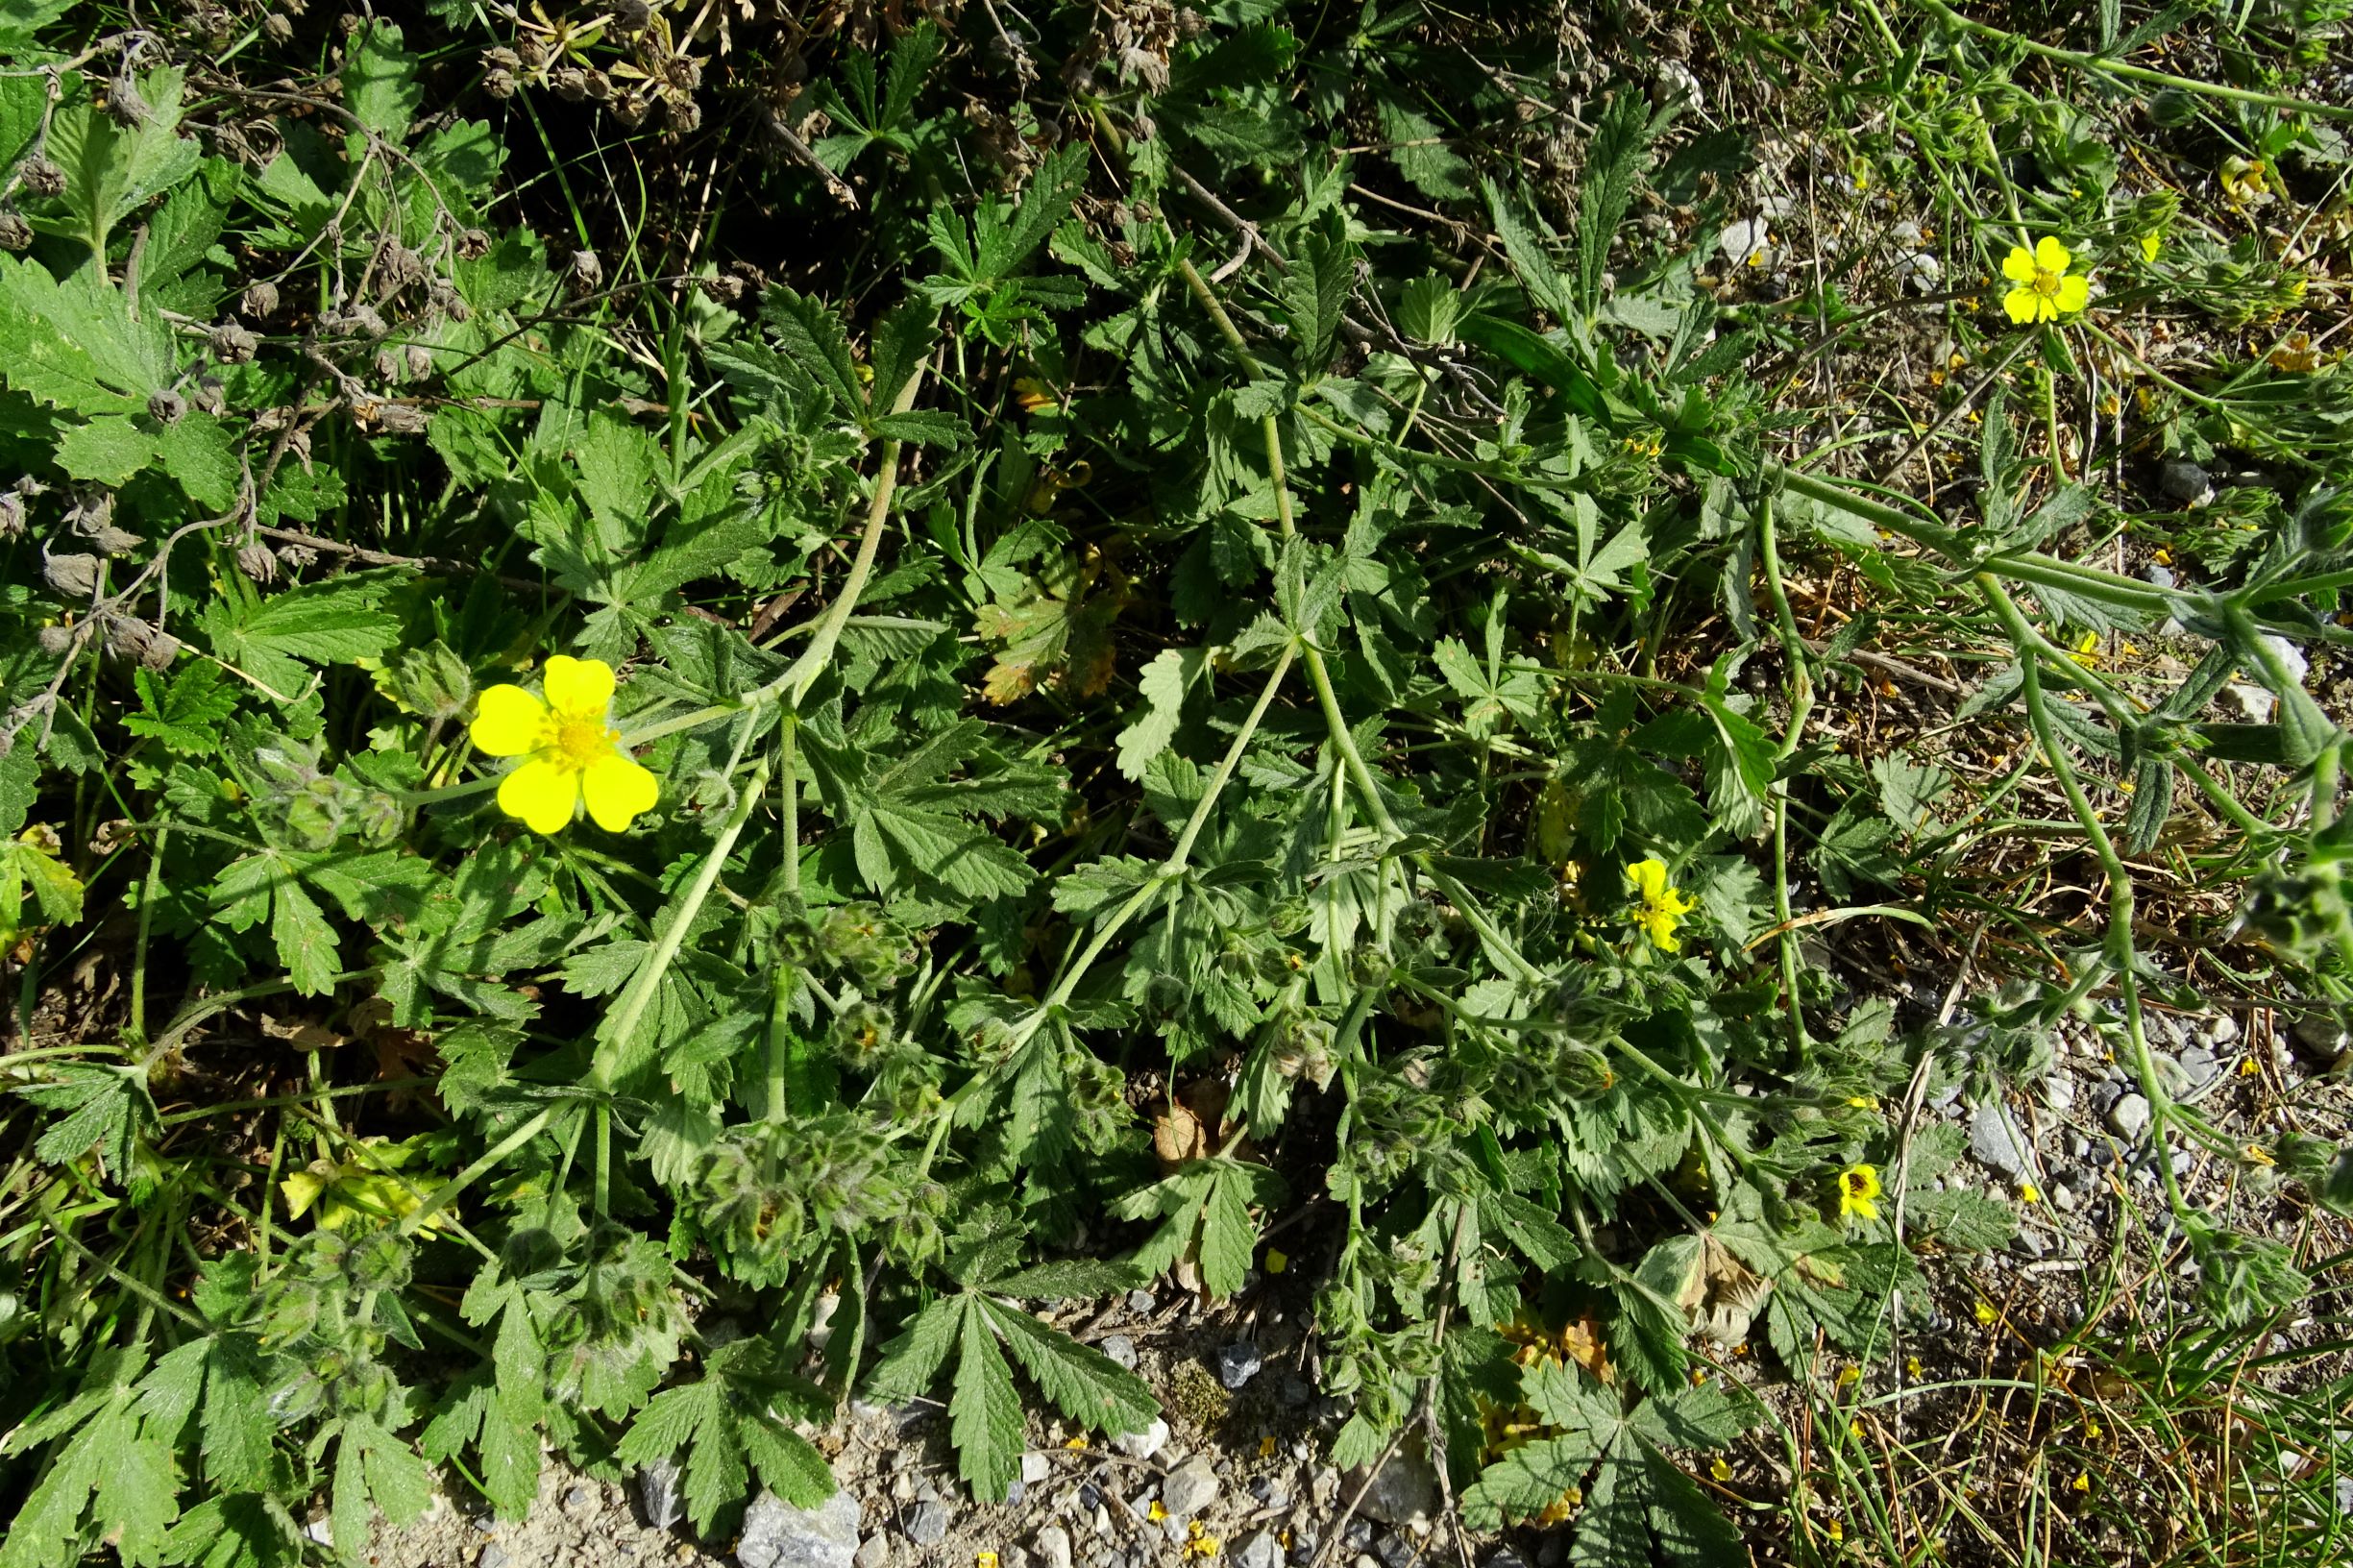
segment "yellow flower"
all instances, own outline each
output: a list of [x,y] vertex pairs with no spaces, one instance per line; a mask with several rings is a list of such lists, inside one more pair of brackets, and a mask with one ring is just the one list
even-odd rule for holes
[[2224,159],[2218,173],[2218,182],[2227,200],[2234,206],[2242,208],[2266,205],[2271,198],[2267,165],[2262,160],[2232,156]]
[[1155,1498],[1148,1506],[1147,1516],[1150,1521],[1156,1523],[1164,1521],[1168,1516],[1168,1511],[1164,1502]]
[[2084,277],[2067,275],[2074,256],[2057,238],[2046,235],[2031,253],[2022,247],[2014,247],[2002,265],[2002,274],[2016,285],[2004,295],[2003,305],[2012,321],[2023,325],[2053,321],[2085,308],[2089,299],[2089,282]]
[[1990,1303],[1981,1299],[1974,1305],[1973,1313],[1976,1321],[1983,1326],[1991,1326],[1998,1320],[1998,1312]]
[[2153,263],[2160,253],[2162,246],[2162,235],[2155,231],[2140,236],[2139,244],[2145,262]]
[[1269,1274],[1282,1274],[1287,1270],[1289,1260],[1285,1252],[1271,1247],[1266,1250],[1263,1262],[1264,1271]]
[[613,671],[603,661],[556,655],[548,660],[544,677],[545,699],[514,684],[493,686],[482,693],[470,732],[474,745],[487,755],[527,759],[505,775],[496,796],[502,809],[540,834],[553,834],[574,821],[582,804],[598,825],[611,832],[625,831],[636,817],[653,806],[659,795],[655,776],[623,749],[608,712],[615,686]]
[[1883,1191],[1876,1168],[1867,1164],[1859,1164],[1846,1169],[1839,1177],[1839,1197],[1841,1217],[1856,1217],[1866,1221],[1875,1221],[1879,1215],[1876,1201]]
[[2022,1202],[2030,1205],[2037,1203],[2040,1199],[2039,1190],[2032,1183],[2022,1184],[2020,1189],[2020,1195]]
[[[320,1160],[281,1179],[280,1188],[289,1217],[300,1218],[316,1205],[316,1223],[322,1230],[337,1230],[356,1219],[366,1222],[386,1222],[402,1219],[421,1206],[425,1195],[417,1186],[395,1174],[421,1151],[417,1139],[396,1142],[378,1137],[361,1140],[368,1152],[366,1158],[340,1164]],[[422,1228],[431,1231],[450,1223],[447,1211],[430,1215]]]
[[1656,948],[1671,953],[1680,950],[1675,929],[1697,905],[1670,884],[1667,865],[1654,856],[1626,867],[1627,880],[1641,901],[1635,919]]

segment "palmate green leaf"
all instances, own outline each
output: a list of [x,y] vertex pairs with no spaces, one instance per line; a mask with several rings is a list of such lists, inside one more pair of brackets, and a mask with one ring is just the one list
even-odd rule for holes
[[959,1357],[950,1404],[950,1437],[958,1455],[959,1473],[979,1499],[993,1503],[1003,1502],[1018,1473],[1019,1461],[1026,1445],[1022,1409],[1007,1362],[991,1330],[984,1305],[977,1297],[967,1297],[960,1329]]
[[1307,232],[1299,259],[1283,282],[1284,304],[1291,336],[1294,368],[1304,382],[1311,383],[1329,370],[1337,342],[1338,329],[1355,282],[1356,256],[1347,238],[1346,218],[1336,208]]
[[781,285],[770,289],[763,299],[762,317],[772,338],[801,372],[823,388],[846,410],[863,411],[869,404],[841,317],[822,302]]
[[1117,737],[1117,769],[1130,781],[1140,780],[1151,760],[1171,746],[1179,726],[1186,691],[1208,670],[1208,649],[1161,649],[1139,675],[1139,691],[1144,705]]
[[160,740],[168,749],[192,756],[213,753],[221,744],[217,725],[234,710],[238,697],[217,666],[208,661],[191,661],[168,679],[142,667],[134,673],[140,711],[124,716],[124,725],[134,733]]
[[70,217],[68,223],[37,225],[82,241],[93,255],[104,256],[115,225],[151,197],[175,185],[191,172],[203,158],[198,143],[178,134],[184,92],[184,69],[174,65],[147,72],[135,78],[135,92],[147,111],[132,129],[86,102],[65,105],[56,114],[48,144],[49,157],[66,173],[66,187],[61,201]]
[[1286,1188],[1280,1175],[1267,1167],[1221,1157],[1189,1160],[1157,1183],[1115,1201],[1111,1213],[1123,1219],[1163,1218],[1163,1225],[1132,1255],[1131,1263],[1153,1276],[1165,1272],[1189,1256],[1198,1260],[1203,1286],[1220,1298],[1240,1290],[1256,1252],[1258,1229],[1250,1214],[1251,1204],[1271,1207],[1281,1202]]
[[404,138],[423,97],[423,86],[416,79],[417,60],[403,47],[403,31],[391,23],[371,19],[346,47],[340,73],[346,105],[362,126],[390,141]]
[[935,1302],[917,1314],[883,1349],[868,1380],[869,1392],[880,1400],[901,1401],[917,1397],[929,1388],[957,1342],[966,1298],[954,1295]]
[[144,416],[149,396],[171,380],[175,369],[168,325],[150,312],[135,324],[122,295],[87,267],[61,282],[30,257],[0,255],[0,373],[10,386],[42,404],[84,416]]
[[[308,690],[310,676],[299,661],[318,665],[348,663],[380,655],[400,636],[401,619],[380,606],[398,584],[393,573],[351,574],[262,599],[249,589],[226,591],[207,607],[203,625],[216,656],[266,685],[271,696],[289,702]],[[233,576],[221,579],[224,584],[243,581]]]
[[1109,1357],[1016,1308],[981,1296],[979,1308],[1025,1372],[1065,1416],[1112,1436],[1142,1431],[1158,1412],[1158,1403],[1142,1380]]
[[354,1561],[363,1557],[378,1514],[396,1528],[412,1523],[422,1515],[430,1499],[432,1481],[425,1461],[408,1443],[393,1435],[368,1414],[355,1413],[343,1417],[337,1436],[331,1493],[331,1531],[336,1550]]

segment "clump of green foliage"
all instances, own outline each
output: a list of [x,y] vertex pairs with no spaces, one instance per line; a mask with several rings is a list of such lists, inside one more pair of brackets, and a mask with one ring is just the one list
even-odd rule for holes
[[[1534,1516],[1580,1492],[1580,1561],[1723,1560],[1738,1534],[1673,1454],[1729,1442],[1762,1414],[1736,1385],[1691,1386],[1694,1335],[1760,1339],[1786,1367],[1872,1347],[1890,1302],[1926,1311],[1923,1253],[2000,1245],[2009,1208],[1962,1190],[1874,1205],[1904,1087],[1992,1064],[2094,1002],[2174,1136],[2208,1137],[2149,1066],[2128,853],[2208,813],[2216,755],[2292,774],[2309,827],[2220,812],[2288,964],[2321,995],[2344,988],[2338,728],[2278,641],[2329,642],[2349,517],[2332,469],[2227,579],[2165,588],[2073,559],[2108,503],[1986,420],[1976,514],[1960,523],[1823,478],[1751,373],[1815,318],[1716,298],[1710,267],[1749,150],[1625,84],[1546,125],[1515,84],[1551,70],[1551,35],[1397,7],[1344,23],[1270,0],[1204,8],[982,7],[896,35],[674,37],[669,9],[480,32],[473,7],[340,23],[204,9],[159,34],[44,3],[0,11],[0,442],[18,479],[0,503],[0,934],[20,982],[14,1046],[0,1061],[0,1566],[302,1561],[308,1500],[326,1498],[334,1555],[421,1509],[441,1460],[510,1515],[536,1496],[544,1442],[589,1467],[681,1459],[690,1517],[711,1530],[759,1485],[810,1504],[833,1484],[805,1433],[852,1396],[943,1398],[963,1479],[1004,1497],[1035,1409],[1113,1435],[1153,1419],[1152,1390],[1035,1311],[1170,1273],[1212,1299],[1245,1288],[1270,1218],[1319,1191],[1335,1218],[1311,1280],[1336,1463],[1366,1464],[1425,1425],[1475,1521]],[[1806,722],[1855,685],[1867,614],[1823,644],[1799,633],[1784,560],[1837,559],[1891,610],[1957,602],[2010,651],[1970,716],[2017,730],[2062,789],[2111,903],[2079,929],[2037,932],[2071,976],[1945,1022],[1848,992],[1799,933],[1934,896],[1907,869],[1955,781],[1926,754],[1855,760]],[[498,804],[507,764],[473,744],[485,691],[539,683],[559,652],[619,671],[611,736],[660,781],[628,828],[530,832]],[[2293,1305],[2304,1284],[2281,1247],[2207,1223],[2174,1193],[2218,1314],[2241,1323]],[[2074,644],[2171,619],[2213,651],[2162,703],[2125,695]],[[1599,1325],[1586,1356],[1513,1366],[1513,1338],[1562,1321]],[[2207,723],[2214,691],[2243,675],[2278,696],[2268,725]],[[1573,135],[1575,178],[1523,179],[1522,147]],[[1545,1435],[1498,1455],[1491,1415],[1526,1406]],[[2298,381],[2310,407],[2346,407],[2338,367]],[[1958,1154],[1933,1138],[1909,1160],[1920,1184]],[[2018,334],[2054,363],[2070,352],[2057,323]],[[2235,382],[2197,428],[2229,445]],[[2288,1156],[2324,1190],[2332,1150]],[[2135,784],[2123,823],[2092,792]]]

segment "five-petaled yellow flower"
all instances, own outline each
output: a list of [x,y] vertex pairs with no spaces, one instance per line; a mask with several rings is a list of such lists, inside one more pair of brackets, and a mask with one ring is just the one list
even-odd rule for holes
[[2018,324],[2035,324],[2051,321],[2084,310],[2089,299],[2088,279],[2067,274],[2073,260],[2072,253],[2054,236],[2044,236],[2032,252],[2015,246],[2002,264],[2002,274],[2016,285],[2004,295],[2004,307],[2011,319]]
[[1883,1191],[1876,1168],[1866,1164],[1859,1164],[1843,1170],[1838,1181],[1841,1217],[1854,1217],[1869,1222],[1878,1219],[1877,1199]]
[[1640,900],[1634,919],[1657,949],[1672,953],[1680,950],[1675,929],[1697,905],[1670,884],[1668,867],[1654,856],[1627,866],[1626,879]]
[[556,655],[546,662],[543,698],[511,683],[483,691],[469,733],[476,747],[491,756],[526,759],[503,778],[496,796],[502,809],[540,834],[553,834],[572,822],[582,805],[601,828],[621,833],[659,798],[656,777],[623,749],[609,712],[615,686],[613,670],[603,661]]

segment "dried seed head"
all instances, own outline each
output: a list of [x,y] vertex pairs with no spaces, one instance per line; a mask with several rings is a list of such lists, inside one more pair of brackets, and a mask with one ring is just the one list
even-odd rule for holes
[[558,96],[568,102],[579,102],[587,96],[586,79],[588,74],[577,66],[563,66],[550,73],[549,84]]
[[492,243],[490,236],[482,229],[469,228],[459,235],[456,245],[456,254],[460,259],[469,260],[478,259],[490,251]]
[[503,69],[511,72],[522,68],[522,60],[513,49],[502,47],[494,47],[484,51],[481,58],[484,68],[490,70]]
[[430,308],[453,321],[461,323],[471,318],[471,307],[453,282],[437,278],[429,287],[429,302]]
[[264,18],[261,25],[265,35],[271,41],[282,44],[291,39],[293,33],[293,25],[290,18],[280,12],[272,12]]
[[208,346],[213,357],[221,363],[241,364],[254,360],[257,348],[257,338],[253,332],[233,322],[215,327],[208,335]]
[[389,383],[398,381],[401,378],[404,360],[400,353],[394,348],[388,346],[379,349],[374,356],[373,365],[378,380]]
[[624,35],[633,35],[644,31],[651,19],[652,8],[648,0],[620,0],[609,8],[617,30]]
[[316,563],[318,552],[309,546],[289,542],[280,546],[277,552],[281,561],[294,570],[303,570]]
[[409,435],[423,433],[428,428],[429,420],[425,410],[412,404],[388,403],[379,406],[376,412],[378,429],[383,433],[393,435]]
[[191,405],[204,412],[217,416],[224,413],[228,407],[225,384],[217,375],[206,374],[198,377],[191,389],[190,396]]
[[493,99],[503,100],[512,98],[518,89],[517,81],[513,73],[506,69],[495,67],[486,72],[483,81],[484,89]]
[[690,134],[699,129],[701,123],[701,111],[699,102],[689,97],[674,96],[664,99],[664,105],[671,127],[680,135]]
[[53,591],[66,598],[86,600],[93,598],[97,590],[101,561],[97,555],[76,552],[54,554],[43,549],[43,579]]
[[410,380],[421,380],[430,376],[433,368],[432,353],[426,345],[411,342],[404,350],[406,377]]
[[411,286],[424,279],[427,269],[422,257],[393,237],[387,236],[378,251],[378,274],[388,291],[396,291]]
[[28,221],[18,212],[12,209],[0,210],[0,249],[18,253],[29,248],[36,236]]
[[146,405],[149,415],[167,427],[178,424],[186,414],[188,405],[185,398],[174,391],[160,390],[151,395]]
[[76,641],[76,634],[72,628],[60,625],[51,625],[40,628],[37,640],[43,652],[55,656],[62,656],[71,650]]
[[25,528],[24,498],[14,490],[0,492],[0,539],[12,539],[21,536]]
[[37,195],[47,197],[59,195],[64,190],[66,182],[63,170],[45,157],[36,154],[21,160],[17,171],[28,189]]
[[243,574],[255,581],[266,585],[275,581],[278,570],[278,560],[274,552],[257,539],[249,542],[238,550],[235,556],[236,565]]
[[250,284],[242,293],[238,313],[250,319],[265,318],[275,314],[279,305],[279,292],[275,284],[267,281],[258,281]]
[[600,286],[603,279],[602,263],[592,250],[582,249],[573,252],[570,260],[571,276],[576,285],[584,290],[592,290]]

